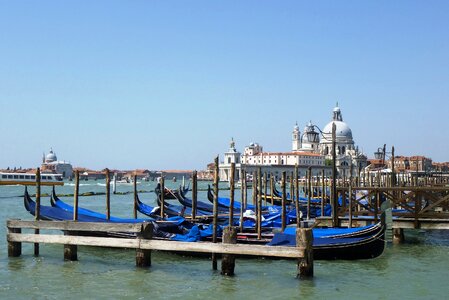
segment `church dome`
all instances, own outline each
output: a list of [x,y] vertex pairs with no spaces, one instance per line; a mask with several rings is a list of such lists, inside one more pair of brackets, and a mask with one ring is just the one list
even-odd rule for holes
[[46,163],[57,161],[57,158],[55,154],[52,150],[52,148],[48,154],[47,154],[45,158],[45,162],[48,162]]
[[329,123],[324,127],[323,132],[331,137],[332,137],[332,124],[335,123],[336,125],[336,139],[341,138],[353,140],[352,133],[352,131],[348,125],[345,122],[341,121],[333,121]]

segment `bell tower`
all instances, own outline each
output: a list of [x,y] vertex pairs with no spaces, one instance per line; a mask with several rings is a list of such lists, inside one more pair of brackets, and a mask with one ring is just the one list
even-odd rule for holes
[[300,134],[299,127],[297,123],[296,121],[296,123],[293,130],[292,135],[292,151],[296,151],[300,150],[301,146]]

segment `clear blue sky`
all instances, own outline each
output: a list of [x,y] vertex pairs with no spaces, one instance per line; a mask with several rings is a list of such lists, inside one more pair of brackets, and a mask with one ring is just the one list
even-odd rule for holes
[[233,136],[239,151],[251,142],[260,142],[266,151],[290,151],[291,133],[296,120],[302,129],[310,119],[322,129],[330,120],[333,107],[339,102],[345,120],[352,129],[356,144],[371,157],[378,147],[395,145],[397,155],[425,155],[436,161],[449,161],[449,136],[447,132],[449,113],[449,1],[46,1],[37,1],[0,1],[0,167],[35,167],[40,164],[42,153],[52,147],[60,159],[69,160],[73,165],[95,168],[201,169],[229,147],[229,141]]

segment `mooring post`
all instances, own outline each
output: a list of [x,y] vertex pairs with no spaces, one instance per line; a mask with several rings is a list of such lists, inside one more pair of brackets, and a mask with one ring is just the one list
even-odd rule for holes
[[261,238],[261,234],[262,228],[261,230],[262,212],[261,214],[262,208],[262,172],[260,167],[258,168],[257,177],[257,186],[258,186],[256,191],[257,193],[257,198],[256,196],[257,204],[256,206],[257,210],[257,239],[260,240]]
[[197,186],[197,172],[198,171],[194,170],[192,176],[192,214],[191,212],[192,221],[195,221],[196,217],[197,203],[197,197],[198,193]]
[[308,168],[307,187],[308,192],[307,203],[307,220],[310,220],[311,207],[311,203],[312,191],[312,167],[309,166]]
[[264,172],[264,205],[267,206],[267,201],[268,185],[268,176],[267,172]]
[[165,188],[164,177],[162,173],[161,172],[160,185],[160,217],[163,218],[165,217],[165,210],[164,212],[165,206]]
[[275,181],[274,183],[274,178],[271,173],[270,176],[270,198],[271,196],[270,201],[271,205],[275,204],[274,203],[274,195],[273,190],[274,192],[274,187]]
[[336,126],[335,122],[333,122],[332,127],[332,194],[332,226],[334,227],[339,227],[338,208],[337,184],[337,177],[336,156]]
[[[40,218],[40,214],[41,192],[41,181],[40,168],[37,168],[35,176],[36,176],[36,196],[35,219],[37,222]],[[34,254],[35,256],[39,256],[39,243],[34,243]],[[40,230],[39,229],[35,229],[35,234],[39,234]]]
[[110,219],[110,173],[108,168],[105,169],[106,183],[106,215],[108,222]]
[[235,167],[235,163],[231,163],[230,178],[230,197],[229,216],[229,226],[233,226],[234,214],[234,196],[235,190],[234,179]]
[[282,203],[281,201],[282,206],[281,223],[281,230],[284,231],[286,226],[286,185],[286,171],[283,171],[282,174]]
[[[77,245],[65,244],[64,245],[64,260],[73,261],[77,261]],[[64,235],[67,236],[76,236],[77,234],[77,232],[73,231],[64,231]]]
[[304,247],[304,256],[298,259],[297,268],[297,278],[303,279],[313,277],[313,232],[311,228],[296,228],[296,247]]
[[[214,161],[214,193],[213,214],[213,233],[212,240],[213,238],[213,243],[217,243],[218,219],[218,198],[219,186],[218,188],[219,180],[219,157],[217,156]],[[216,253],[212,253],[212,266],[213,270],[217,270],[217,257]]]
[[240,214],[240,218],[239,222],[240,226],[240,232],[243,232],[243,213],[245,202],[245,196],[246,186],[245,181],[246,183],[246,177],[245,172],[242,168],[240,171],[241,177],[240,176],[241,186],[241,199]]
[[[78,216],[79,198],[79,170],[76,170],[75,173],[75,184],[74,199],[73,216],[73,220],[76,221],[78,220]],[[54,185],[53,187],[53,192],[54,190]]]
[[327,194],[326,191],[327,188],[325,184],[325,172],[323,168],[321,173],[322,175],[322,184],[321,201],[321,216],[324,216],[324,205],[327,197],[326,194]]
[[[136,251],[136,266],[139,267],[147,267],[151,266],[151,249],[145,249],[137,248]],[[143,240],[148,240],[152,238],[153,234],[153,224],[150,222],[144,222],[142,225],[141,231],[138,235],[138,239]]]
[[296,219],[297,223],[296,221],[297,228],[299,228],[301,223],[301,214],[299,204],[299,180],[298,182],[299,173],[298,164],[295,164],[294,174],[295,186],[295,201]]
[[396,244],[401,244],[403,243],[405,239],[404,237],[404,233],[402,228],[393,228],[393,243]]
[[136,172],[133,177],[133,194],[134,198],[133,205],[133,215],[134,219],[137,219],[137,204],[138,200],[137,187],[137,177]]
[[[235,255],[225,254],[222,257],[222,263],[221,274],[224,275],[228,276],[232,276],[234,275],[235,263]],[[222,243],[225,244],[236,244],[237,242],[237,229],[232,226],[228,226],[224,228],[223,232],[223,236]]]
[[[20,242],[12,242],[8,241],[8,257],[18,257],[21,255],[22,251],[22,243]],[[7,225],[8,233],[21,233],[21,228],[13,228],[9,227],[9,221],[7,221]]]

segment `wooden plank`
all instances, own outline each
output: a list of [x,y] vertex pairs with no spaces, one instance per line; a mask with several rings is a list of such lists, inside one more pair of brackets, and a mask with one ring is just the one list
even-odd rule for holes
[[40,235],[28,234],[8,233],[7,236],[7,242],[45,243],[74,245],[107,247],[118,248],[129,248],[168,251],[185,252],[210,253],[232,254],[239,255],[259,256],[270,257],[299,258],[304,256],[304,247],[288,247],[257,245],[235,244],[228,244],[205,242],[199,242],[193,243],[162,240],[151,240],[131,239],[100,237],[70,236],[41,234]]
[[37,235],[33,234],[21,234],[11,233],[7,235],[7,240],[11,242],[41,243],[60,244],[72,245],[93,246],[97,246],[117,248],[138,248],[140,239],[129,239],[117,238],[97,237],[75,236],[54,235],[42,234]]
[[61,230],[68,230],[83,231],[96,232],[94,231],[103,232],[140,232],[141,230],[142,223],[128,224],[130,223],[108,223],[84,222],[62,221],[42,221],[44,220],[36,221],[12,220],[7,220],[7,228],[15,228],[38,229]]
[[297,258],[304,256],[304,248],[298,247],[265,246],[264,245],[226,244],[203,242],[199,242],[193,243],[172,241],[154,240],[141,240],[141,248],[165,251],[197,252],[202,253],[211,253],[209,252],[226,254],[247,255],[274,257]]

